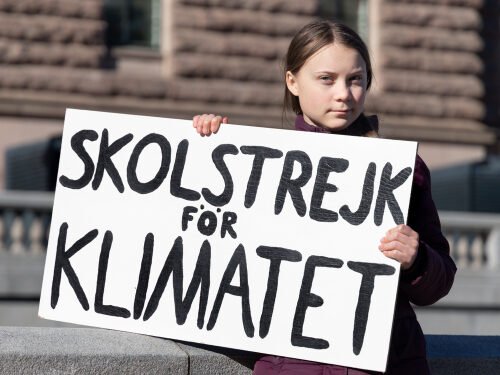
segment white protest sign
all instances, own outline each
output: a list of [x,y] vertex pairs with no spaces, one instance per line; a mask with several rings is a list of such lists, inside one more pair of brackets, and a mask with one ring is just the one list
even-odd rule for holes
[[200,137],[188,121],[67,109],[62,144],[62,150],[39,311],[42,318],[342,365],[383,371],[386,365],[399,273],[399,264],[385,257],[378,249],[379,242],[387,230],[406,220],[417,144],[412,142],[224,125],[216,136]]

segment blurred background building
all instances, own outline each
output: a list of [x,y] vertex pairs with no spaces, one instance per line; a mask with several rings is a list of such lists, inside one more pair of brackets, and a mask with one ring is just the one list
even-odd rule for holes
[[373,60],[375,80],[367,102],[367,112],[379,114],[381,135],[388,138],[415,140],[419,142],[419,153],[432,169],[434,194],[454,256],[463,271],[451,295],[441,303],[418,312],[428,333],[500,333],[500,278],[498,257],[500,252],[500,160],[497,155],[500,149],[500,3],[493,0],[0,0],[0,185],[5,190],[0,197],[1,234],[0,290],[0,316],[9,316],[2,324],[42,324],[32,315],[39,291],[46,229],[50,221],[51,193],[41,193],[53,189],[65,108],[77,108],[188,119],[198,113],[218,113],[227,115],[232,123],[290,129],[293,120],[282,116],[283,77],[281,61],[291,37],[303,24],[316,17],[340,20],[358,30],[370,48]]

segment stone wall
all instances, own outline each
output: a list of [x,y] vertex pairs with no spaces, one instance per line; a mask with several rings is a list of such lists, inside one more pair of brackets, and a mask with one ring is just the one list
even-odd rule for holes
[[[189,117],[198,112],[223,112],[231,116],[233,122],[254,123],[281,127],[281,107],[283,87],[280,82],[281,60],[290,38],[297,29],[312,18],[316,8],[316,2],[291,2],[283,0],[241,2],[180,0],[174,1],[173,12],[172,54],[164,57],[158,52],[123,53],[118,49],[107,49],[105,42],[105,27],[101,0],[48,0],[40,1],[20,0],[16,1],[0,0],[0,105],[0,114],[62,117],[64,108],[68,106],[179,117]],[[145,69],[120,69],[131,60],[137,66],[137,60],[145,61]],[[161,74],[161,69],[157,69],[167,58],[173,68],[169,75]],[[151,75],[148,63],[157,73]]]
[[485,42],[481,34],[484,23],[482,11],[483,0],[383,0],[380,7],[381,25],[380,50],[381,63],[381,92],[370,103],[370,109],[382,114],[384,126],[389,136],[412,138],[420,140],[491,144],[494,139],[493,134],[485,128],[486,104],[484,100],[485,92],[485,83],[482,75],[485,69],[485,63],[481,56]]
[[[484,5],[482,11],[483,22],[482,35],[484,46],[481,55],[484,62],[484,69],[482,73],[482,77],[485,87],[485,99],[486,111],[485,122],[499,129],[500,125],[500,46],[499,42],[500,38],[500,2],[493,0],[484,0]],[[496,153],[500,152],[500,147],[497,146]]]
[[[120,48],[108,49],[105,44],[105,24],[101,0],[0,0],[0,116],[20,116],[62,119],[65,107],[71,107],[187,118],[196,113],[225,113],[232,122],[275,127],[290,127],[291,123],[282,121],[282,59],[291,37],[298,28],[316,16],[318,1],[258,0],[164,0],[172,9],[168,14],[171,32],[163,36],[171,41],[168,51],[142,51]],[[498,69],[499,47],[491,48],[485,54],[485,46],[497,46],[499,5],[489,0],[379,0],[371,4],[378,4],[380,38],[376,42],[380,68],[376,80],[380,87],[370,95],[367,104],[367,111],[380,114],[382,134],[387,137],[410,139],[426,142],[459,143],[479,148],[493,147],[497,137],[488,125],[498,124]],[[494,76],[494,83],[489,82],[490,75]]]

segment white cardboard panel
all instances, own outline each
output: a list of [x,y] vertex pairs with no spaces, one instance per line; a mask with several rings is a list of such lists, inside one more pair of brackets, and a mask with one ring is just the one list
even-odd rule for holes
[[[378,249],[379,239],[407,215],[417,144],[413,142],[299,132],[224,124],[217,135],[202,138],[193,129],[190,121],[68,109],[66,114],[58,179],[39,310],[40,317],[61,321],[362,368],[383,371],[386,365],[399,273],[399,264],[383,256]],[[356,224],[344,206],[356,213],[363,200],[366,213],[358,212]],[[386,200],[397,203],[398,208],[391,210]],[[199,313],[200,300],[206,309]],[[270,154],[263,158],[263,146]],[[245,198],[254,190],[254,199]],[[186,292],[193,298],[190,307]],[[294,204],[289,191],[296,195]]]

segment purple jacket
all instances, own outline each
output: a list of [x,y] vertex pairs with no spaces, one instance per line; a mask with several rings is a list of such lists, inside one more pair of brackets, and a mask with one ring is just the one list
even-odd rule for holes
[[[426,356],[425,339],[410,302],[416,305],[428,305],[433,304],[448,293],[453,283],[456,267],[449,255],[449,245],[442,233],[438,214],[431,195],[430,180],[430,172],[421,158],[417,156],[414,172],[414,177],[407,223],[412,229],[419,233],[420,241],[417,258],[411,268],[401,272],[386,374],[422,375],[429,374]],[[264,356],[257,361],[254,368],[254,375],[269,374],[308,374],[329,375],[352,374],[377,374],[372,372],[281,357],[273,356]],[[349,127],[349,134],[362,135],[371,130],[377,130],[377,123],[373,124],[362,114],[357,121]],[[297,116],[295,129],[302,131],[327,132],[326,130],[308,125],[301,116]]]

